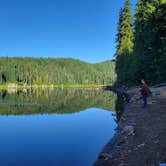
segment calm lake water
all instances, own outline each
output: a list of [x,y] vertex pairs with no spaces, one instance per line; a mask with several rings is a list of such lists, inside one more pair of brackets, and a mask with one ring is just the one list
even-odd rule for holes
[[116,95],[108,91],[73,90],[53,90],[50,89],[46,90],[27,90],[15,92],[0,91],[0,165],[5,166],[91,166],[94,162],[104,146],[105,146],[114,134],[116,126],[116,115],[115,111]]

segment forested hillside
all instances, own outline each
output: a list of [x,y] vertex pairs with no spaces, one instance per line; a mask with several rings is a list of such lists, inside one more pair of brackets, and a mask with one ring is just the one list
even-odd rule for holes
[[120,11],[119,21],[118,26],[118,32],[116,40],[117,45],[116,58],[117,83],[129,85],[130,84],[137,84],[143,77],[150,84],[154,84],[159,83],[166,82],[166,0],[140,0],[137,2],[135,18],[133,19],[131,12],[131,5],[129,0],[125,0],[125,6]]
[[23,85],[31,85],[38,84],[43,85],[43,84],[47,85],[52,84],[105,84],[113,84],[116,76],[115,73],[115,63],[112,61],[107,61],[100,63],[92,64],[84,62],[78,60],[70,59],[59,58],[55,59],[51,58],[11,58],[5,57],[7,58],[0,58],[0,66],[1,82],[2,84],[11,83],[15,83]]

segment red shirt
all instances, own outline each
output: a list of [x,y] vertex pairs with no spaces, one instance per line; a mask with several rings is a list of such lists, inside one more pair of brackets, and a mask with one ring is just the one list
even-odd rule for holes
[[142,94],[148,95],[149,93],[149,89],[147,84],[143,84],[141,91]]

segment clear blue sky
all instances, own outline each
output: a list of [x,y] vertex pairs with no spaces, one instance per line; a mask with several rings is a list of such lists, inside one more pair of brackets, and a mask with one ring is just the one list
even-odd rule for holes
[[[90,62],[98,62],[110,59],[112,59],[115,52],[115,36],[117,29],[117,24],[120,6],[121,8],[124,4],[124,0],[0,0],[0,56],[7,56],[52,57],[70,57]],[[131,0],[134,9],[137,0]]]

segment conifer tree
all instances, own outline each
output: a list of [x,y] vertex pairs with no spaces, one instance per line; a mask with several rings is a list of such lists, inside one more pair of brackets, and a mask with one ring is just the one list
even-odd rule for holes
[[128,84],[130,81],[130,76],[131,78],[130,72],[131,56],[133,52],[133,35],[132,18],[131,9],[131,5],[129,0],[125,0],[125,5],[124,9],[121,9],[119,18],[118,29],[117,37],[116,44],[117,42],[116,59],[116,65],[117,79],[117,83]]
[[144,78],[148,81],[152,83],[157,83],[161,82],[166,81],[166,75],[165,71],[166,67],[166,54],[165,56],[166,51],[165,50],[166,45],[165,41],[166,37],[165,31],[166,33],[166,1],[160,0],[140,0],[137,4],[136,12],[135,27],[134,53],[133,60],[133,73],[133,78],[136,80],[141,80],[139,79]]
[[135,20],[134,27],[135,25],[134,38],[134,50],[132,64],[132,69],[133,69],[132,73],[132,77],[135,83],[136,82],[140,80],[140,79],[144,77],[144,72],[143,72],[141,55],[143,55],[144,49],[144,33],[143,35],[146,19],[146,4],[147,0],[142,0],[138,1],[136,9]]

